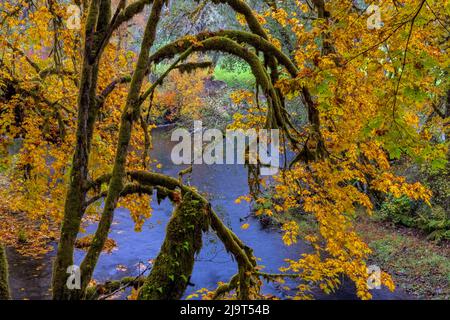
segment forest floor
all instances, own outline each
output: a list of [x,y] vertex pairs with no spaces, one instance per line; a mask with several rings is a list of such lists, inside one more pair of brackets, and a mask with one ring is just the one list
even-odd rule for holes
[[[3,244],[8,247],[12,247],[16,249],[18,253],[28,256],[37,257],[41,256],[53,249],[52,245],[50,243],[58,237],[59,229],[58,225],[49,221],[46,219],[34,219],[21,212],[12,212],[7,209],[6,203],[9,199],[2,198],[0,205],[0,232]],[[0,170],[0,190],[3,188],[7,188],[9,183]]]
[[372,257],[370,262],[379,266],[384,271],[388,272],[392,277],[396,285],[405,291],[418,299],[450,299],[450,243],[447,241],[436,242],[428,240],[426,234],[417,229],[404,227],[385,222],[376,221],[372,218],[368,217],[361,217],[356,224],[357,230],[373,251]]
[[[356,230],[373,251],[368,264],[379,266],[384,271],[390,274],[398,288],[410,295],[412,299],[450,299],[450,242],[445,240],[438,243],[427,239],[427,235],[420,230],[400,226],[371,217],[361,215],[355,222]],[[289,213],[281,215],[275,215],[270,218],[260,217],[261,223],[265,225],[280,225],[285,222],[293,219],[297,220],[300,227],[300,237],[303,233],[307,234],[312,227],[311,221],[303,215]]]

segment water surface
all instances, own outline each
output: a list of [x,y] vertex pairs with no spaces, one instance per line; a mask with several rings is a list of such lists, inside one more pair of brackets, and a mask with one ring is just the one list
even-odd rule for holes
[[[290,247],[284,245],[278,230],[274,228],[263,228],[259,221],[251,216],[249,204],[245,202],[236,205],[235,199],[248,193],[247,176],[246,168],[241,165],[194,165],[189,181],[191,185],[195,186],[209,198],[214,209],[228,226],[249,246],[254,249],[255,256],[261,259],[258,263],[266,267],[263,271],[279,273],[278,268],[285,265],[284,259],[298,259],[301,253],[307,252],[309,248],[307,244],[300,242]],[[145,222],[141,232],[134,232],[134,224],[126,209],[120,208],[116,210],[110,236],[117,242],[118,248],[110,254],[102,253],[94,273],[94,279],[98,282],[121,278],[125,276],[137,276],[142,270],[149,260],[156,258],[165,235],[165,228],[173,209],[169,200],[165,200],[158,205],[155,198],[152,203],[153,211],[152,217]],[[51,275],[51,263],[53,252],[38,260],[20,256],[11,248],[8,252],[11,266],[10,275],[12,294],[15,299],[43,299],[50,298],[49,286]],[[202,288],[214,289],[219,281],[226,282],[237,272],[237,265],[226,252],[223,246],[214,234],[206,234],[203,239],[203,248],[196,260],[193,273],[190,282],[194,285],[187,287],[186,296]],[[150,156],[161,164],[163,168],[154,170],[176,177],[182,166],[173,165],[169,155],[175,142],[171,142],[166,129],[156,129],[152,132],[154,145]],[[343,287],[331,295],[325,295],[318,290],[314,293],[317,299],[355,299],[353,284],[345,281]],[[373,291],[374,299],[401,299],[410,297],[399,291],[391,293],[385,288]],[[274,284],[265,284],[262,292],[284,298],[289,294]],[[75,263],[79,264],[86,252],[75,250]],[[88,234],[95,232],[96,223],[85,228]],[[244,231],[241,227],[242,223],[249,223],[250,227]]]

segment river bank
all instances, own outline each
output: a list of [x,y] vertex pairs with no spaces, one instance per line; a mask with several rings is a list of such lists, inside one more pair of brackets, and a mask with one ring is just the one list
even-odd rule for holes
[[450,245],[449,241],[436,242],[428,240],[426,234],[416,229],[399,226],[385,222],[381,222],[369,217],[362,217],[356,222],[356,227],[363,238],[373,251],[372,261],[370,262],[378,265],[392,276],[395,284],[403,290],[418,299],[441,299],[446,300],[450,299]]
[[[427,239],[427,235],[419,230],[400,226],[368,216],[361,215],[355,222],[356,230],[373,251],[369,263],[378,266],[384,271],[388,272],[392,277],[396,286],[396,291],[403,292],[407,299],[450,299],[450,245],[449,241],[434,242]],[[311,222],[303,215],[296,215],[294,211],[287,214],[275,215],[270,218],[259,217],[263,224],[280,229],[284,222],[295,219],[300,226],[300,234],[307,233],[311,226]]]

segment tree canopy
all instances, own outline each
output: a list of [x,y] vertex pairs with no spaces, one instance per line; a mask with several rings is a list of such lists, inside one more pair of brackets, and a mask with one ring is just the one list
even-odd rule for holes
[[[240,298],[263,298],[260,289],[262,281],[279,281],[283,278],[298,278],[301,282],[296,289],[295,298],[310,298],[313,284],[328,293],[338,288],[343,274],[354,281],[359,299],[371,299],[367,284],[367,264],[371,251],[354,229],[353,220],[361,213],[370,214],[374,207],[373,194],[390,194],[396,197],[405,196],[428,203],[432,194],[426,187],[396,174],[391,165],[394,159],[406,158],[415,163],[429,163],[434,171],[445,168],[448,158],[447,125],[450,101],[448,44],[449,38],[450,2],[446,0],[344,1],[326,0],[258,1],[232,0],[179,1],[156,0],[115,1],[6,0],[0,4],[0,163],[8,182],[0,191],[4,210],[24,213],[39,226],[33,245],[42,248],[42,238],[59,238],[53,277],[53,298],[58,299],[84,299],[118,205],[129,208],[137,231],[151,215],[151,194],[170,198],[175,207],[163,246],[153,268],[136,297],[141,299],[180,298],[187,286],[195,255],[201,248],[202,233],[212,229],[237,261],[237,275],[213,291],[205,294],[205,298],[224,298],[232,291]],[[298,208],[315,221],[315,228],[304,234],[295,219],[282,225],[284,243],[291,246],[302,236],[313,248],[312,252],[287,262],[279,275],[262,272],[251,250],[219,218],[204,195],[178,179],[151,171],[148,151],[152,144],[151,129],[155,126],[152,115],[157,105],[163,109],[183,108],[180,113],[195,114],[202,104],[199,98],[203,73],[195,70],[210,68],[215,54],[231,55],[247,63],[255,79],[255,90],[236,90],[231,97],[235,103],[246,101],[251,108],[237,111],[229,128],[281,129],[284,153],[295,152],[295,157],[282,168],[272,183],[257,174],[253,183],[262,188],[274,188],[270,206],[259,191],[242,198],[261,205],[256,214],[269,216]],[[75,241],[85,217],[95,217],[100,222],[81,267],[82,283],[80,291],[66,289],[67,269],[72,264]],[[375,18],[365,12],[369,4],[376,4],[382,24],[374,26],[369,23]],[[181,253],[181,266],[176,268],[177,281],[164,277]],[[381,282],[392,291],[395,286],[390,276],[383,272]],[[190,238],[189,249],[179,253],[178,241]],[[290,112],[292,104],[303,111],[303,116]],[[129,35],[136,39],[135,49],[130,47]],[[163,72],[155,72],[159,65],[166,66]]]

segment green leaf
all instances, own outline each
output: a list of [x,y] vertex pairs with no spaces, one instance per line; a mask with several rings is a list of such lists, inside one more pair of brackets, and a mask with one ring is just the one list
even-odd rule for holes
[[440,158],[436,159],[433,159],[431,162],[431,166],[432,170],[441,170],[445,168],[447,163],[446,159]]

